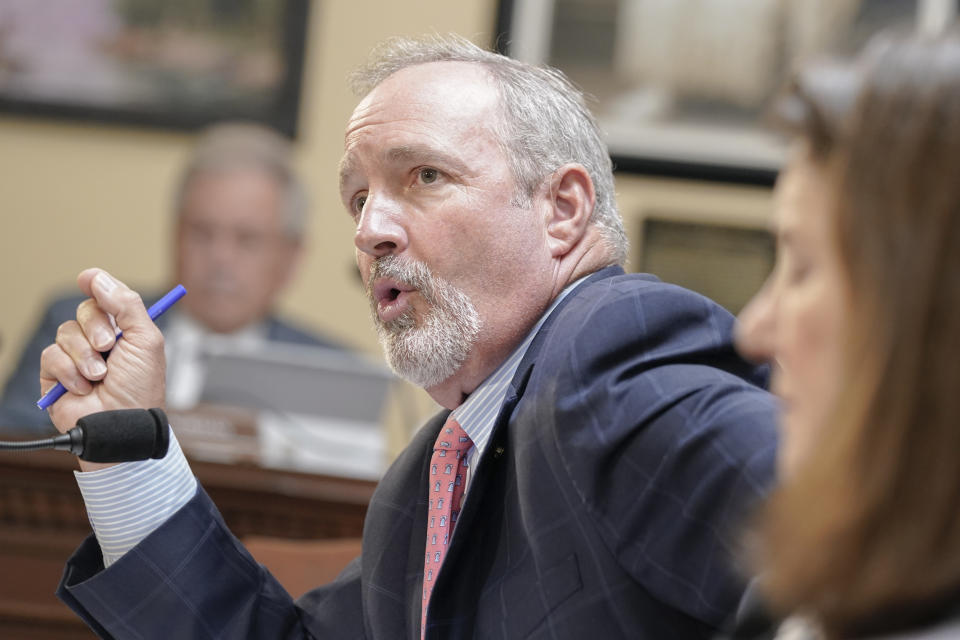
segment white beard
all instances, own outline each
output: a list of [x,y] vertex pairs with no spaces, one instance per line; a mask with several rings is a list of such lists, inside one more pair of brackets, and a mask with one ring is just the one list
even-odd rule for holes
[[[396,374],[425,389],[433,387],[446,380],[459,370],[476,341],[482,324],[477,310],[467,295],[446,281],[431,274],[429,268],[421,262],[388,256],[378,259],[373,263],[368,281],[367,294],[371,302],[374,322],[389,365]],[[419,327],[412,308],[394,320],[384,323],[377,312],[377,302],[373,297],[372,284],[378,277],[389,277],[416,288],[430,306]]]

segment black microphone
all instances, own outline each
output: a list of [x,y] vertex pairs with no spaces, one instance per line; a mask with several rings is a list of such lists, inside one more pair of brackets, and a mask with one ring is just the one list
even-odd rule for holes
[[19,442],[0,442],[0,450],[30,451],[44,449],[51,449],[68,451],[89,462],[121,462],[164,458],[169,445],[168,420],[160,408],[105,411],[88,415],[78,420],[77,425],[66,433],[52,438]]

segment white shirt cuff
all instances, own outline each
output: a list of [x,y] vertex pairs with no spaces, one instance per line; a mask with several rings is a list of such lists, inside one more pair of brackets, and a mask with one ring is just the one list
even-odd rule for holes
[[106,468],[88,472],[74,471],[85,504],[89,520],[101,548],[105,568],[109,566],[160,526],[195,495],[197,483],[171,428],[168,452],[164,458],[122,463]]

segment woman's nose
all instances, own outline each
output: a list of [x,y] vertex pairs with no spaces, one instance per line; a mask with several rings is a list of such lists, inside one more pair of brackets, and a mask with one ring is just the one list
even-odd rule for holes
[[775,357],[774,348],[774,332],[776,320],[776,297],[774,278],[771,276],[757,293],[743,309],[737,319],[734,336],[736,348],[745,359],[758,363],[769,362]]

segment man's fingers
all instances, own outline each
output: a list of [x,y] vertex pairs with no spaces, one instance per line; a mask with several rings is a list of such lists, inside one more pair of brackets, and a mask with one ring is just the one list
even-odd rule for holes
[[115,318],[118,327],[125,333],[142,330],[153,325],[139,295],[134,291],[102,269],[93,268],[83,271],[78,277],[78,283],[81,289],[95,300],[98,307]]
[[116,338],[116,332],[109,316],[99,307],[94,299],[90,298],[79,305],[77,311],[77,321],[90,344],[99,352],[106,352],[113,348]]
[[57,332],[56,343],[66,355],[70,357],[76,367],[84,377],[90,380],[99,380],[103,378],[107,371],[106,365],[103,358],[98,349],[91,344],[77,321],[69,321],[60,325]]
[[40,377],[42,395],[44,394],[59,381],[68,391],[80,395],[89,394],[93,388],[92,384],[88,381],[77,367],[72,358],[57,344],[53,344],[44,349],[41,355],[41,368]]

